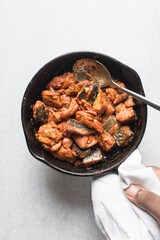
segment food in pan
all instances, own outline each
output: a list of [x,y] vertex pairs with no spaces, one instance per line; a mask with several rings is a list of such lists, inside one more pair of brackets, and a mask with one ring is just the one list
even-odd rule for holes
[[[89,76],[81,82],[75,79],[74,74],[69,72],[62,75],[54,77],[47,85],[41,94],[41,99],[36,101],[33,107],[33,117],[35,121],[39,123],[39,128],[36,133],[37,140],[41,143],[42,147],[56,158],[63,161],[66,161],[79,167],[84,166],[88,167],[103,160],[103,155],[117,147],[121,148],[131,143],[134,137],[134,133],[130,126],[130,123],[137,120],[137,117],[134,108],[135,104],[133,98],[119,88],[113,87],[102,87],[101,83],[94,82],[92,78]],[[116,80],[121,87],[125,84],[117,80]]]

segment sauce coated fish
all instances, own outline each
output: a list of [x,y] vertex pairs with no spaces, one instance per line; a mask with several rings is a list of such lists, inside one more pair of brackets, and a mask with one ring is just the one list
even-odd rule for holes
[[69,119],[67,123],[67,131],[69,132],[78,134],[83,135],[89,135],[93,133],[94,133],[93,129],[91,129],[87,127],[82,123],[74,119]]
[[83,159],[83,164],[87,167],[96,163],[100,162],[103,158],[102,152],[101,152],[100,148],[96,148],[92,153],[91,155],[86,157],[86,158]]

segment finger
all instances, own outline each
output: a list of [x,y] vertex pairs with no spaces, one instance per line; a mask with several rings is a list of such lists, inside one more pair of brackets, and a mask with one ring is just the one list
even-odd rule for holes
[[160,168],[159,168],[155,166],[150,166],[153,170],[157,176],[160,181]]
[[135,185],[131,184],[125,191],[127,197],[135,204],[139,207],[146,211],[150,214],[160,223],[160,196],[138,185]]

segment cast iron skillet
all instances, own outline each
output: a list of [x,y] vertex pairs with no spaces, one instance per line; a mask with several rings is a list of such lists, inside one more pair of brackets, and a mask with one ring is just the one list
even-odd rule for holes
[[55,158],[42,148],[40,144],[35,137],[35,133],[38,128],[38,124],[33,121],[32,115],[32,111],[31,106],[37,101],[35,100],[41,99],[41,93],[45,88],[47,84],[53,77],[64,73],[72,70],[72,66],[78,59],[85,58],[89,58],[96,59],[107,67],[113,79],[118,79],[126,84],[127,88],[144,95],[144,91],[142,85],[141,80],[137,73],[134,70],[118,61],[115,59],[103,54],[92,52],[74,52],[63,55],[52,60],[40,69],[35,75],[30,82],[24,94],[22,102],[22,107],[21,111],[22,123],[27,144],[30,152],[35,158],[53,168],[64,173],[76,176],[91,176],[96,175],[107,172],[107,171],[116,169],[120,165],[138,146],[142,139],[146,127],[147,115],[147,106],[141,102],[135,101],[136,103],[135,110],[137,114],[138,120],[137,122],[131,124],[131,128],[134,132],[135,136],[131,144],[125,147],[121,148],[116,148],[108,153],[104,152],[104,158],[102,162],[92,166],[88,168],[78,168],[71,164],[64,161],[61,161]]

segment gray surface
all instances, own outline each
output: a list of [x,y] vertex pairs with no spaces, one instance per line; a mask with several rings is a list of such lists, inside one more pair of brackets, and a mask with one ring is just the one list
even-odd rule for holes
[[[83,50],[97,51],[114,57],[135,69],[141,77],[147,97],[160,103],[160,14],[160,2],[156,0],[126,1],[114,0],[76,0],[40,1],[0,0],[0,15],[1,33],[0,42],[1,62],[0,79],[1,83],[0,94],[1,101],[0,154],[1,159],[0,164],[0,239],[5,240],[15,239],[20,240],[40,240],[44,239],[51,240],[73,239],[104,240],[103,236],[95,224],[90,194],[90,178],[81,178],[64,175],[53,170],[34,159],[28,151],[22,130],[20,115],[21,102],[24,91],[29,81],[42,65],[55,57],[67,52]],[[145,135],[139,148],[143,156],[143,163],[160,166],[159,128],[160,116],[159,112],[150,108],[148,115],[148,123]]]

